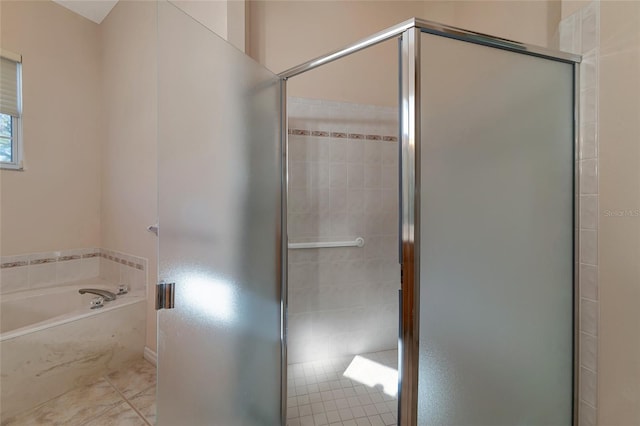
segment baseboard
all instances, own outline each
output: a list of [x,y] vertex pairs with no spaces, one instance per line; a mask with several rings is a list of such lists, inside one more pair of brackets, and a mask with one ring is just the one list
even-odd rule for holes
[[145,346],[144,351],[144,355],[143,355],[146,360],[155,365],[157,365],[157,353],[148,347]]

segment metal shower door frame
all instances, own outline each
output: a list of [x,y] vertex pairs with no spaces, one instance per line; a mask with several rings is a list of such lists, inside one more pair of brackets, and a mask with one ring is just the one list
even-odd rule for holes
[[[402,426],[417,426],[418,387],[420,272],[420,222],[420,77],[420,37],[423,32],[466,42],[570,64],[574,66],[574,199],[573,214],[574,220],[573,323],[573,402],[572,419],[573,425],[578,426],[579,389],[578,382],[579,357],[578,344],[579,294],[577,256],[579,252],[579,234],[576,230],[579,223],[579,174],[575,162],[578,158],[579,140],[579,65],[582,56],[531,45],[416,18],[412,18],[347,46],[289,69],[279,74],[281,80],[283,167],[283,230],[286,236],[286,206],[288,194],[287,156],[288,146],[286,85],[288,79],[394,38],[400,40],[399,59],[400,81],[399,87],[400,143],[400,261],[402,267],[400,305],[400,324],[398,346],[399,363],[398,424]],[[286,423],[287,379],[287,277],[284,273],[282,285],[282,413]],[[283,271],[287,271],[287,238],[283,238],[282,256],[283,262]]]

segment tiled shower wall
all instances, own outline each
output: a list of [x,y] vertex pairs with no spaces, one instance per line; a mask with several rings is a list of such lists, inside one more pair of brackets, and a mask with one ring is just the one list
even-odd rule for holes
[[561,21],[559,29],[559,46],[561,50],[584,55],[580,68],[580,138],[577,168],[579,175],[579,274],[580,297],[579,312],[579,365],[579,394],[580,404],[578,416],[580,425],[595,425],[597,421],[597,348],[599,312],[598,297],[598,151],[598,70],[600,1],[591,1],[574,13]]
[[0,258],[0,294],[62,285],[76,281],[97,278],[112,282],[114,286],[121,284],[127,285],[131,290],[145,290],[147,281],[147,260],[142,258],[101,248],[83,248],[69,250],[35,253],[13,256],[4,256]]
[[400,270],[398,256],[398,127],[397,108],[393,108],[294,98],[289,98],[289,169],[288,232],[289,242],[346,241],[361,237],[365,240],[364,248],[289,249],[289,335],[288,362],[295,363],[395,348],[398,334],[398,290],[400,286]]

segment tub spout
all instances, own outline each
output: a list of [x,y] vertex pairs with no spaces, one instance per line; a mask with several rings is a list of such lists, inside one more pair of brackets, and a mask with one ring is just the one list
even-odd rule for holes
[[79,289],[79,293],[82,294],[88,293],[97,295],[103,297],[105,301],[112,301],[116,299],[116,294],[106,290],[99,289],[85,288],[81,288],[83,289]]

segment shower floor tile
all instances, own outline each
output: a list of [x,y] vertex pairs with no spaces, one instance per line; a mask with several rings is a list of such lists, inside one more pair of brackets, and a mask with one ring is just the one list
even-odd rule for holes
[[288,365],[287,426],[395,426],[397,422],[397,350],[384,351],[306,363]]
[[15,417],[2,422],[2,426],[27,425],[35,425],[96,426],[144,426],[155,425],[155,366],[143,359],[131,363],[120,370],[97,379],[94,383],[74,389]]

